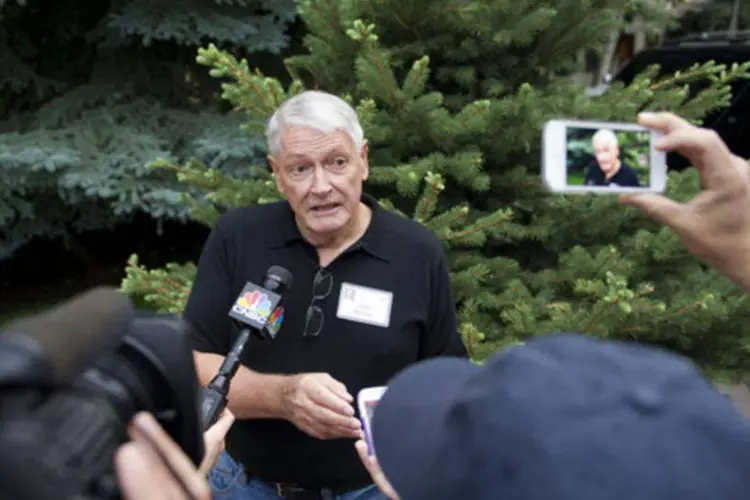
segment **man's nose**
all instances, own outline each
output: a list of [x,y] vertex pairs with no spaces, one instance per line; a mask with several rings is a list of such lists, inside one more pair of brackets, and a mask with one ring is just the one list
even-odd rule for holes
[[313,174],[311,190],[313,194],[325,194],[329,192],[332,187],[325,168],[321,165],[317,165],[314,170]]

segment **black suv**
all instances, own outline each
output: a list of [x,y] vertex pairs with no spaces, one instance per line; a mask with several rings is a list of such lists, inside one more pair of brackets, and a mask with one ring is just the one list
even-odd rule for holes
[[[653,64],[660,64],[660,74],[666,75],[685,70],[697,63],[701,64],[710,61],[730,67],[734,62],[740,64],[750,60],[750,32],[730,33],[720,32],[686,36],[665,41],[662,46],[640,52],[622,66],[613,79],[628,84],[641,72]],[[734,153],[744,158],[750,158],[750,80],[736,80],[732,87],[732,104],[703,118],[703,125],[715,130],[723,139]],[[683,158],[676,155],[668,155],[669,168],[681,169],[688,165]]]

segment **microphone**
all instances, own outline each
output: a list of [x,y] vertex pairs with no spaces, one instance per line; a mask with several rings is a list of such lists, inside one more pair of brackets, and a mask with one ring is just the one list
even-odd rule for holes
[[210,428],[227,405],[230,384],[240,365],[244,350],[250,338],[254,334],[267,342],[275,338],[276,333],[267,328],[270,317],[280,318],[281,310],[279,306],[283,294],[290,289],[293,281],[292,273],[280,266],[271,266],[267,272],[261,287],[249,282],[245,286],[229,312],[229,316],[242,326],[240,334],[219,369],[217,374],[208,385],[201,389],[202,403],[201,411],[204,429]]
[[60,386],[70,383],[81,373],[103,356],[114,352],[128,332],[134,317],[134,310],[128,297],[112,287],[97,287],[74,297],[43,313],[14,321],[5,326],[0,334],[0,387],[36,385],[42,387]]

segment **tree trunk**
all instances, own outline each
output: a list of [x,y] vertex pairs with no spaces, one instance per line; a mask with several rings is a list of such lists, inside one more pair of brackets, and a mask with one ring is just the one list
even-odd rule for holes
[[606,77],[611,71],[613,61],[620,35],[620,31],[614,31],[609,35],[609,39],[605,48],[601,56],[599,71],[597,72],[595,85],[600,85],[605,83]]
[[646,36],[645,24],[642,17],[638,16],[633,20],[632,27],[632,31],[634,39],[633,46],[633,54],[636,54],[646,48],[647,37]]
[[734,0],[732,14],[730,21],[729,28],[728,28],[731,33],[735,33],[738,29],[740,9],[740,4],[741,0]]

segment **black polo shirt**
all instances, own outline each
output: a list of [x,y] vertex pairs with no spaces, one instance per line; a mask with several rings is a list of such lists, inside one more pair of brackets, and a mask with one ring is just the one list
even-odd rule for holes
[[607,179],[596,161],[592,161],[589,165],[586,173],[585,182],[586,185],[601,186],[607,186],[614,185],[624,187],[640,187],[640,183],[635,170],[624,162],[621,162],[621,168],[611,179]]
[[[421,359],[443,355],[466,356],[466,350],[459,334],[445,256],[440,242],[432,232],[420,224],[381,207],[366,194],[362,200],[372,208],[372,221],[362,239],[325,268],[334,276],[333,290],[324,301],[316,302],[324,311],[324,327],[317,337],[304,337],[305,313],[312,300],[314,276],[319,268],[317,251],[301,237],[289,205],[286,201],[235,209],[223,215],[213,229],[204,247],[184,316],[195,328],[193,346],[194,350],[226,355],[240,330],[227,316],[232,304],[248,280],[259,285],[270,265],[280,265],[293,274],[293,287],[283,296],[284,318],[275,340],[269,345],[254,337],[246,347],[243,363],[252,370],[272,374],[294,374],[308,372],[326,372],[344,384],[354,397],[361,388],[385,385],[397,372]],[[268,482],[290,483],[313,488],[357,489],[372,482],[357,455],[351,439],[318,440],[307,435],[286,420],[237,420],[228,435],[226,447],[231,456],[243,464],[251,477]],[[342,282],[393,293],[389,328],[385,328],[339,318],[337,308]]]

